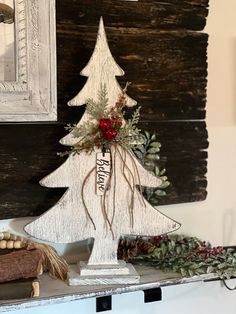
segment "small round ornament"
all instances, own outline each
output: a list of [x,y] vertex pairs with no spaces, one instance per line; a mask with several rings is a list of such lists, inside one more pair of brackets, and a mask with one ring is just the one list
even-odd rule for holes
[[111,140],[115,138],[117,135],[117,130],[113,128],[109,128],[109,129],[105,131],[102,135],[103,138],[107,140]]
[[104,119],[100,119],[99,124],[99,126],[98,124],[100,130],[103,131],[105,131],[111,128],[112,124],[112,120],[108,118],[102,118]]

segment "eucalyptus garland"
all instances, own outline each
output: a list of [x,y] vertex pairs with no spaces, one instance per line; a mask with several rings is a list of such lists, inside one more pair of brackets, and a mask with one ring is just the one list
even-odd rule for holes
[[145,130],[142,134],[144,139],[142,144],[137,145],[132,149],[134,153],[139,160],[145,168],[152,172],[162,180],[162,184],[156,188],[144,187],[143,192],[144,197],[154,206],[158,205],[160,197],[166,196],[166,192],[165,189],[169,187],[170,183],[166,175],[166,168],[161,169],[158,163],[160,159],[159,153],[161,148],[161,143],[157,139],[156,133],[151,133]]
[[[196,237],[191,237],[180,235],[166,235],[154,237],[146,240],[140,238],[138,239],[128,240],[128,247],[133,248],[128,255],[128,259],[133,263],[147,265],[166,271],[171,271],[180,273],[184,277],[204,274],[215,273],[222,279],[229,279],[236,276],[236,250],[232,248],[214,247],[208,242],[203,241]],[[120,251],[128,253],[127,252],[127,244],[120,242]]]

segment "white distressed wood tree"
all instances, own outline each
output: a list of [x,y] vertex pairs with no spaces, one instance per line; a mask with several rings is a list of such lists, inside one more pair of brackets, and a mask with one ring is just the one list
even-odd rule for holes
[[[124,72],[115,61],[110,51],[106,37],[103,21],[102,17],[100,20],[98,33],[96,45],[90,60],[87,66],[82,70],[80,74],[84,76],[88,77],[87,82],[77,96],[72,99],[68,104],[70,106],[80,106],[85,104],[88,98],[93,99],[96,101],[98,97],[98,93],[101,88],[101,83],[106,85],[107,93],[107,97],[109,101],[109,106],[112,107],[117,100],[119,96],[122,92],[122,90],[116,79],[116,76],[123,76]],[[78,141],[78,138],[72,137],[74,135],[70,134],[62,139],[59,143],[66,145],[72,145]],[[131,107],[136,106],[137,102],[126,95],[126,107]],[[90,119],[89,115],[85,112],[83,116],[78,124],[80,125]]]
[[[96,152],[89,154],[85,152],[74,155],[70,155],[64,163],[40,182],[43,186],[55,188],[60,187],[68,187],[67,191],[57,203],[44,214],[26,226],[25,230],[31,235],[37,238],[59,243],[69,243],[94,237],[94,245],[87,265],[99,266],[118,265],[117,252],[119,238],[123,235],[145,235],[150,236],[162,234],[176,230],[180,225],[175,221],[164,215],[150,205],[142,196],[136,185],[155,187],[160,186],[161,182],[160,178],[156,177],[145,169],[131,152],[126,150],[117,143],[110,146],[113,163],[109,194],[104,197],[95,194],[96,158]],[[81,73],[89,77],[82,91],[68,104],[77,106],[85,104],[88,98],[97,99],[101,84],[106,84],[109,99],[108,107],[112,108],[120,95],[122,91],[114,76],[125,74],[114,61],[108,46],[102,19],[101,17],[95,49],[89,63]],[[60,141],[65,145],[74,145],[78,140],[70,133]],[[78,125],[90,119],[86,111]],[[133,106],[137,103],[127,96],[127,106]]]

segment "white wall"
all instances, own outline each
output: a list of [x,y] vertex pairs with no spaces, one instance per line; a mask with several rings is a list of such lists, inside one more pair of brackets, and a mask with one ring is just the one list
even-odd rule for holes
[[[236,114],[236,11],[236,0],[210,0],[210,13],[206,30],[210,34],[208,51],[209,65],[209,74],[207,110],[207,119],[210,145],[209,152],[208,177],[208,198],[204,202],[165,206],[159,208],[162,212],[182,223],[182,227],[179,232],[197,236],[210,241],[215,245],[236,245]],[[198,283],[163,289],[163,301],[150,304],[143,304],[141,292],[113,297],[113,314],[137,314],[141,313],[190,314],[212,314],[232,314],[236,313],[235,292],[231,292],[222,287],[221,282],[212,282],[210,283]],[[27,311],[20,313],[68,313],[95,313],[95,300],[91,299],[58,306],[53,306]],[[0,226],[8,228],[10,222],[1,222]],[[14,232],[16,224],[11,222]],[[24,221],[20,220],[23,226]]]

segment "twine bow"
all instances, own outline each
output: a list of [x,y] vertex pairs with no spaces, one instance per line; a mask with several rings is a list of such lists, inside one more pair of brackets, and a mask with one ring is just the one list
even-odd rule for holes
[[[141,181],[137,165],[136,164],[135,158],[132,153],[123,147],[115,143],[111,147],[111,171],[110,176],[107,182],[104,191],[104,195],[100,196],[101,200],[101,212],[106,226],[112,234],[113,241],[115,237],[112,226],[114,221],[116,209],[116,192],[117,176],[116,161],[119,157],[121,161],[121,172],[128,186],[131,195],[128,204],[129,217],[130,223],[130,227],[133,228],[134,224],[134,208],[135,194],[135,190],[137,187],[140,193],[141,200],[146,207],[142,193]],[[96,167],[93,167],[88,173],[85,178],[83,182],[81,192],[81,196],[87,218],[92,224],[95,231],[96,229],[96,225],[92,217],[86,204],[85,197],[85,187],[87,183],[89,178],[96,172]],[[107,205],[106,204],[106,197],[110,187],[113,178],[113,192],[112,196],[113,200],[113,206],[111,218],[109,218]],[[131,161],[131,166],[127,165],[127,156]],[[138,184],[135,182],[137,178]]]

